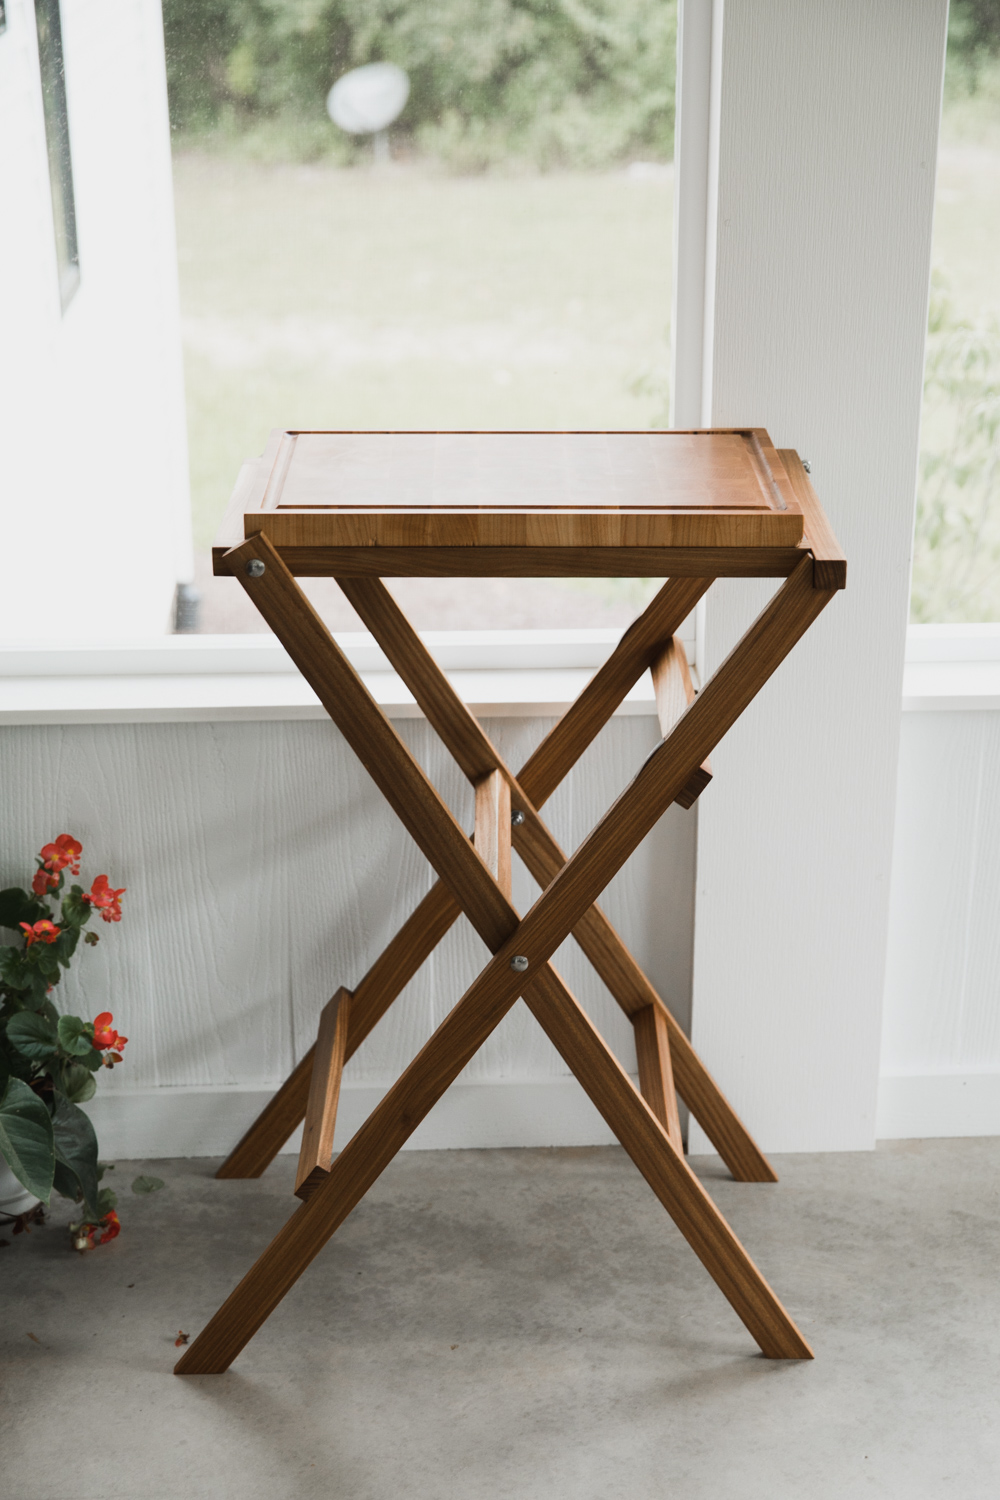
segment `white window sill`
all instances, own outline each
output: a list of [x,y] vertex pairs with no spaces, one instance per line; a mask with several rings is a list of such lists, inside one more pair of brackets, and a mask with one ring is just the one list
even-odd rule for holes
[[1000,711],[1000,624],[910,626],[908,637],[903,692],[903,710],[910,712],[971,711]]
[[[0,648],[0,724],[16,725],[324,719],[326,712],[272,635],[170,637],[129,647]],[[614,647],[620,632],[608,629],[493,632],[426,632],[423,638],[466,703],[480,716],[557,716],[569,706]],[[336,638],[376,700],[392,718],[421,717],[415,701],[366,633],[338,633]],[[644,715],[656,712],[652,684],[647,672],[625,699],[618,713]],[[684,642],[693,656],[693,640]]]
[[[325,712],[272,635],[166,637],[132,646],[0,647],[0,725],[248,721],[326,718]],[[569,706],[613,648],[620,632],[609,630],[427,632],[423,638],[473,712],[486,717],[555,716]],[[901,708],[907,712],[1000,711],[1000,625],[911,626],[908,639]],[[392,718],[421,717],[419,708],[368,635],[361,633],[339,633],[337,639],[376,700]],[[651,679],[645,673],[617,711],[627,716],[655,713]],[[690,657],[694,656],[693,618],[681,631]]]

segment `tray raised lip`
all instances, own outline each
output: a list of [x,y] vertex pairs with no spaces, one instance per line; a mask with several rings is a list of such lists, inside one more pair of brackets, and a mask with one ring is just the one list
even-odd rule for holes
[[[476,514],[543,515],[601,515],[696,516],[719,515],[770,516],[800,512],[795,492],[779,455],[765,428],[741,426],[685,429],[329,429],[312,428],[272,429],[247,498],[247,513],[341,515],[381,514],[388,515]],[[593,436],[649,438],[668,441],[674,437],[737,436],[747,440],[752,462],[762,489],[770,491],[773,504],[726,506],[724,501],[717,505],[638,507],[580,505],[519,507],[515,504],[468,506],[295,505],[282,503],[281,498],[298,438],[305,436],[395,437],[474,436],[499,437]]]

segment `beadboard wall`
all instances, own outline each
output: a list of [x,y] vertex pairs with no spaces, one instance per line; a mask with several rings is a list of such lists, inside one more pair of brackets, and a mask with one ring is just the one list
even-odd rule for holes
[[[107,1156],[225,1153],[314,1038],[319,1011],[338,984],[354,985],[429,887],[430,869],[333,726],[323,721],[8,726],[0,730],[0,768],[9,814],[3,842],[0,885],[24,883],[34,849],[64,830],[84,843],[84,878],[102,872],[127,889],[121,925],[98,925],[100,945],[83,951],[59,996],[59,1006],[89,1016],[108,1008],[129,1039],[126,1061],[102,1086],[91,1108]],[[524,1006],[518,1005],[413,1138],[412,1146],[578,1144],[611,1140],[608,1131]],[[695,813],[674,808],[608,888],[604,907],[681,1021],[689,1023]],[[486,962],[486,949],[462,918],[350,1063],[345,1076],[338,1145],[350,1135]],[[547,805],[546,814],[564,848],[573,849],[638,768],[659,737],[654,717],[615,717]],[[571,942],[555,962],[630,1072],[636,1070],[631,1028]],[[398,720],[399,731],[465,825],[472,827],[472,791],[423,720]],[[553,721],[519,718],[487,721],[487,730],[511,764],[522,764]],[[523,911],[535,897],[533,885],[515,859],[514,900]]]
[[1000,720],[996,711],[904,712],[902,724],[879,1089],[878,1134],[883,1137],[1000,1134]]

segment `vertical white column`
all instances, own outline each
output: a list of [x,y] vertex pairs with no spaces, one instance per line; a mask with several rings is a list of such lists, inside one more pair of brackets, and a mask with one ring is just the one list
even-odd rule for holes
[[[706,267],[701,421],[718,425],[761,425],[812,463],[813,480],[848,557],[848,591],[838,596],[713,757],[716,779],[700,801],[693,1004],[693,1041],[766,1150],[864,1149],[873,1146],[897,758],[947,0],[840,0],[835,6],[791,0],[727,0],[712,13],[718,87],[706,145]],[[707,666],[711,670],[765,599],[770,585],[731,582],[714,586],[708,604]],[[687,412],[694,391],[678,386],[676,413]],[[711,1149],[694,1129],[692,1151]]]

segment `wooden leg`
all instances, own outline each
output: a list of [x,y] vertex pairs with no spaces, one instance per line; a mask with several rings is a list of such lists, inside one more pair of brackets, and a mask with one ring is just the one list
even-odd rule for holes
[[503,953],[491,961],[333,1163],[328,1177],[292,1216],[198,1337],[185,1351],[175,1368],[177,1374],[220,1373],[226,1369],[359,1201],[518,998],[522,977],[510,969],[509,954]]
[[[659,1007],[669,1035],[675,1083],[680,1096],[701,1125],[737,1181],[777,1182],[775,1172],[716,1082],[601,908],[595,903],[572,929],[574,938],[619,1005],[631,1019],[648,1006]],[[567,858],[543,823],[528,813],[524,823],[515,830],[515,846],[542,890],[549,885],[565,864]]]
[[[515,1002],[522,977],[511,970],[507,950],[503,950],[488,965],[333,1164],[330,1173],[282,1229],[176,1365],[177,1374],[222,1373],[244,1347]],[[652,1186],[764,1351],[773,1358],[811,1357],[808,1348],[775,1296],[631,1084],[554,971],[547,968],[532,980],[529,1004],[591,1094]],[[666,1146],[667,1164],[655,1162]],[[781,1337],[786,1322],[793,1333]]]
[[[406,750],[374,705],[301,595],[265,537],[257,536],[233,551],[239,564],[248,556],[263,561],[270,578],[261,608],[328,709],[432,863],[436,865],[496,956],[339,1157],[329,1176],[283,1230],[179,1363],[178,1373],[225,1369],[514,1002],[521,987],[529,988],[548,1029],[608,1118],[614,1117],[624,1143],[665,1202],[674,1193],[677,1222],[767,1354],[777,1357],[808,1357],[808,1347],[791,1324],[794,1339],[781,1335],[783,1310],[725,1225],[724,1246],[692,1195],[694,1182],[658,1122],[601,1043],[579,1007],[561,1000],[561,980],[545,967],[548,959],[829,599],[813,586],[811,558],[806,558],[617,801],[521,921],[478,857],[471,866],[456,843],[457,826]],[[522,978],[525,958],[532,978]],[[318,663],[309,648],[323,652]],[[681,1173],[662,1165],[671,1160]]]
[[[527,797],[540,807],[571,767],[710,586],[712,579],[669,579],[640,617],[626,630],[612,653],[576,701],[526,763],[517,781]],[[459,915],[459,907],[443,883],[438,881],[355,990],[347,1055],[348,1059],[411,979]],[[304,1118],[314,1053],[311,1048],[215,1174],[220,1178],[259,1177]],[[431,722],[440,729],[442,718],[449,722],[450,749],[473,781],[502,765],[491,746],[484,752],[482,727],[436,670],[421,677],[425,693],[444,682],[443,714],[436,714],[434,701],[421,703]],[[404,657],[415,633],[379,580],[370,580],[375,590],[363,588],[364,580],[341,580],[340,586],[362,616],[381,603],[377,626],[393,660],[399,643]],[[749,1146],[741,1156],[760,1155],[741,1123],[706,1072],[702,1091],[722,1120],[732,1114],[728,1132],[737,1143],[744,1135]],[[697,1116],[737,1177],[741,1175],[704,1120]]]
[[812,1359],[813,1351],[661,1125],[590,1021],[550,968],[524,991],[525,1001],[701,1261],[769,1359]]
[[[654,659],[650,669],[653,682],[661,735],[666,737],[688,706],[694,701],[695,695],[685,651],[677,637],[673,637],[659,656]],[[710,761],[706,759],[677,798],[678,804],[688,810],[712,779]]]
[[[345,1061],[354,1053],[460,915],[460,907],[442,881],[437,881],[353,992]],[[260,1176],[305,1117],[315,1048],[308,1051],[217,1172],[217,1178],[255,1178]]]
[[[573,763],[573,706],[515,778],[477,721],[460,699],[381,580],[339,580],[346,596],[382,646],[441,738],[473,781],[489,766],[501,771],[515,790],[523,821],[513,829],[514,846],[543,890],[566,864],[566,857],[538,814],[531,789],[546,795]],[[675,1051],[684,1061],[675,1070],[679,1092],[738,1181],[776,1182],[776,1174],[603,912],[595,904],[575,926],[573,935],[618,1003],[630,1017],[653,1003],[662,1011]],[[667,736],[695,696],[683,651],[671,635],[664,650],[662,631],[677,627],[696,595],[687,591],[688,579],[669,582],[630,630],[577,702],[586,705],[580,728],[587,743],[601,712],[610,715],[648,663],[653,670],[662,735]],[[707,756],[678,796],[692,801],[711,777]]]
[[494,770],[475,783],[475,847],[494,880],[509,900],[511,896],[511,807],[510,784],[499,770]]
[[328,1175],[331,1161],[341,1080],[345,1058],[351,997],[350,992],[342,987],[323,1009],[320,1018],[294,1193],[304,1201]]
[[[573,747],[577,733],[587,744],[648,664],[655,672],[662,732],[666,733],[694,695],[686,665],[671,639],[663,650],[664,632],[674,630],[708,586],[708,580],[671,580],[629,630],[568,715],[561,720],[515,779],[510,775],[474,717],[453,690],[380,580],[340,580],[345,594],[380,640],[432,723],[471,778],[490,773],[483,768],[499,767],[517,787],[528,819],[514,834],[517,848],[544,889],[565,862],[565,856],[531,807],[529,790],[544,798],[568,770],[584,746]],[[777,1176],[668,1011],[664,1012],[677,1057],[676,1080],[681,1094],[738,1181],[777,1181]],[[383,998],[365,1036],[458,915],[458,907],[439,882],[355,991],[355,1018],[366,1012],[365,998],[371,992]],[[312,1055],[310,1051],[218,1172],[219,1176],[258,1176],[304,1116]],[[660,999],[600,909],[594,906],[573,933],[617,1001],[629,1015]],[[436,895],[450,906],[450,920],[439,928],[434,904]],[[398,986],[385,984],[408,959],[406,977]],[[707,760],[693,775],[693,783],[709,771]],[[677,799],[698,791],[690,784]],[[348,1057],[356,1048],[352,1028]]]
[[651,1003],[635,1014],[633,1024],[641,1094],[665,1130],[677,1152],[683,1155],[683,1146],[671,1058],[668,1029],[663,1008]]

